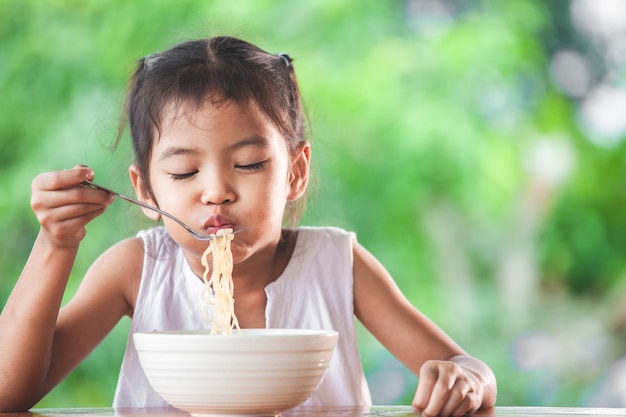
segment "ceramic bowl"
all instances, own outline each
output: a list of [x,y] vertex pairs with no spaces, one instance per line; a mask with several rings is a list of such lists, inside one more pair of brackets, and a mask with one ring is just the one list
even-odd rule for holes
[[210,335],[209,331],[158,331],[133,334],[134,340],[142,368],[157,393],[170,404],[195,416],[220,415],[276,415],[305,401],[323,380],[339,336],[336,331],[292,329],[242,329],[240,335],[234,330],[232,335]]

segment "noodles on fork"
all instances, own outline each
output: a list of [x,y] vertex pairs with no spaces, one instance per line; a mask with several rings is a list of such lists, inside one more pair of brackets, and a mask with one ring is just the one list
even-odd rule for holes
[[[212,324],[211,334],[223,334],[228,335],[232,334],[232,329],[240,329],[239,324],[234,312],[234,283],[232,277],[233,262],[230,244],[234,237],[232,229],[222,229],[217,232],[202,256],[201,262],[204,267],[203,279],[205,286],[203,294],[206,304],[203,313],[205,320]],[[212,272],[208,260],[208,255],[212,255]],[[213,306],[213,319],[209,318],[208,312]],[[213,299],[210,298],[213,292]]]

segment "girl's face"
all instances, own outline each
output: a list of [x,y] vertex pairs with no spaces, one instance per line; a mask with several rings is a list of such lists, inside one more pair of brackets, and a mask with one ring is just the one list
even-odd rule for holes
[[[244,261],[257,251],[277,243],[280,238],[285,202],[302,197],[308,178],[310,145],[304,142],[294,157],[290,157],[284,139],[270,121],[254,106],[244,108],[230,102],[219,107],[206,104],[197,111],[170,113],[164,121],[160,138],[155,140],[150,161],[149,175],[154,195],[154,200],[147,193],[136,166],[130,168],[131,178],[139,198],[173,214],[198,231],[209,234],[223,228],[246,229],[235,236],[231,245],[235,264]],[[196,240],[176,223],[164,218],[164,224],[175,241],[180,244],[197,272],[199,268],[199,259],[209,243]],[[146,215],[153,217],[153,213],[144,210]]]

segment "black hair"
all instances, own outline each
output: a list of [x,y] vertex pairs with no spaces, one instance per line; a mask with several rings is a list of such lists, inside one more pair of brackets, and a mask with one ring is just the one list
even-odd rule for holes
[[117,144],[128,123],[130,130],[135,160],[147,192],[154,197],[149,178],[149,164],[154,143],[159,138],[165,113],[173,107],[177,109],[184,107],[196,110],[206,103],[218,106],[231,102],[241,106],[255,106],[264,113],[286,140],[287,148],[291,156],[306,139],[306,120],[292,60],[287,54],[271,54],[248,42],[230,36],[221,36],[184,42],[167,50],[147,56],[139,60],[136,70],[130,80],[130,85],[125,105],[125,116],[121,122]]

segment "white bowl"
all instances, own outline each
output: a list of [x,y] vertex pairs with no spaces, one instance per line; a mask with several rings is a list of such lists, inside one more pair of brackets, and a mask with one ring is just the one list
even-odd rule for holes
[[134,340],[142,368],[156,392],[168,403],[195,416],[218,415],[274,415],[303,403],[321,383],[337,343],[338,335],[336,331],[293,329],[242,329],[239,335],[235,329],[232,335],[210,335],[208,331],[158,331],[133,334]]

